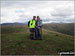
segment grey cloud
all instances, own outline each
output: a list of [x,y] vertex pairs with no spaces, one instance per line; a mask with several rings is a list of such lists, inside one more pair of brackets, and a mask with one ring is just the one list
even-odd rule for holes
[[55,17],[64,17],[62,18],[70,16],[74,13],[71,12],[73,12],[72,8],[67,7],[69,8],[64,9],[66,8],[62,8],[54,9],[54,11],[52,11],[51,15]]
[[13,5],[14,4],[16,3],[13,1],[1,1],[1,7],[9,7]]
[[39,1],[41,2],[35,1],[31,2],[33,1],[19,1],[15,0],[17,1],[1,1],[1,7],[11,7],[17,5],[18,6],[22,6],[26,8],[27,7],[29,7],[36,6],[34,7],[38,6],[42,6],[40,4],[42,3],[43,4],[47,2],[43,2]]

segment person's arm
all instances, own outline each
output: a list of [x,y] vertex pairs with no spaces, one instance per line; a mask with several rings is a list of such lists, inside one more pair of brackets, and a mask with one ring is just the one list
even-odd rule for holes
[[40,20],[40,22],[39,26],[42,27],[42,20]]
[[42,23],[42,19],[41,22],[41,27],[43,24]]
[[36,23],[35,27],[37,27],[37,20]]

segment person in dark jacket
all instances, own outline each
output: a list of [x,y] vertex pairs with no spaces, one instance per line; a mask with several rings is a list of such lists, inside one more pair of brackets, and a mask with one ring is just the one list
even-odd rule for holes
[[42,40],[42,19],[41,21],[39,16],[37,16],[36,26],[35,30],[36,28],[35,33],[35,39],[38,40],[38,39]]

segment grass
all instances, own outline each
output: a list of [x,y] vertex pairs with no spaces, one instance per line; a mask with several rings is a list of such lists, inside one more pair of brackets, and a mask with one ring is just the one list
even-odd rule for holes
[[44,24],[43,27],[44,28],[51,31],[55,31],[58,32],[69,35],[74,36],[74,23],[65,23],[61,24],[57,23],[58,24],[54,23],[52,24]]
[[56,32],[51,32],[47,30],[43,29],[43,40],[30,40],[29,36],[29,32],[27,27],[25,26],[2,26],[1,29],[2,29],[1,33],[2,31],[1,38],[1,54],[4,55],[49,55],[58,54],[59,51],[74,51],[74,39],[73,38],[75,37],[64,35],[65,34],[54,33]]

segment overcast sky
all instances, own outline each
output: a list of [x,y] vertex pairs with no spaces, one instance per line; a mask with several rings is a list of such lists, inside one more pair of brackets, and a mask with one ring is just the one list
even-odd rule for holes
[[1,19],[1,23],[9,23],[18,22],[22,22],[23,23],[28,21],[34,17],[32,16],[40,16],[40,17],[43,21],[43,22],[47,23],[45,22],[63,22],[67,23],[74,22],[74,1],[1,1],[1,17],[0,15]]

